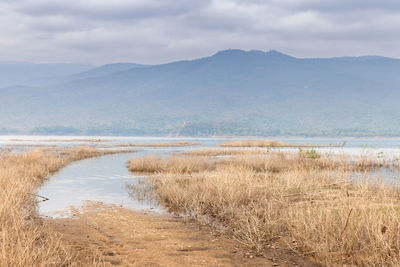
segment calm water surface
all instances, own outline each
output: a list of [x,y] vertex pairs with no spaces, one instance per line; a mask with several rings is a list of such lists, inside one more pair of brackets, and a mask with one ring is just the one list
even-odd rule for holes
[[[68,215],[69,206],[81,207],[86,201],[100,201],[105,203],[121,205],[129,208],[161,211],[155,203],[143,203],[129,197],[126,185],[136,183],[139,177],[131,174],[126,167],[127,161],[133,157],[138,157],[148,154],[155,154],[166,155],[171,152],[200,147],[214,147],[229,139],[250,139],[248,138],[183,138],[133,137],[107,137],[61,136],[0,136],[0,148],[7,148],[17,151],[26,150],[38,145],[54,145],[58,146],[85,145],[105,147],[115,145],[119,143],[147,143],[187,141],[201,143],[196,147],[162,148],[140,147],[134,148],[137,152],[132,153],[109,155],[97,158],[88,159],[72,163],[48,179],[38,192],[39,195],[49,198],[49,200],[39,204],[39,212],[43,215],[56,217],[57,216]],[[315,149],[320,153],[344,153],[350,155],[360,155],[389,158],[400,158],[400,138],[394,138],[285,138],[273,138],[295,144],[314,144],[328,146]],[[400,181],[400,176],[398,172],[378,172],[376,176],[383,176],[389,181]],[[102,139],[106,142],[97,143],[73,141],[77,139]],[[281,150],[297,151],[297,149],[286,148]],[[344,147],[332,147],[340,144]]]
[[[108,145],[125,142],[130,143],[152,143],[156,142],[197,141],[202,143],[202,145],[215,145],[230,139],[236,140],[241,139],[274,139],[296,144],[304,144],[333,145],[337,145],[345,143],[345,148],[395,148],[400,149],[400,138],[297,138],[293,137],[289,138],[281,137],[264,138],[242,137],[235,137],[229,138],[225,137],[217,138],[186,138],[164,137],[124,137],[102,136],[27,136],[19,135],[17,136],[0,136],[0,146],[3,147],[9,146],[34,145],[56,145],[60,146],[81,145],[93,145],[93,143],[87,142],[75,142],[72,140],[81,139],[97,139],[106,140],[101,144]],[[73,142],[65,142],[65,140],[69,140]]]
[[50,178],[40,189],[38,194],[50,199],[39,204],[39,210],[42,215],[53,216],[68,215],[68,211],[70,206],[80,207],[86,200],[104,202],[104,203],[121,205],[138,209],[153,209],[157,207],[149,203],[142,203],[135,201],[129,197],[126,187],[126,183],[134,183],[138,177],[132,176],[126,167],[126,162],[131,158],[138,155],[134,153],[122,154],[108,155],[101,157],[88,159],[72,163]]

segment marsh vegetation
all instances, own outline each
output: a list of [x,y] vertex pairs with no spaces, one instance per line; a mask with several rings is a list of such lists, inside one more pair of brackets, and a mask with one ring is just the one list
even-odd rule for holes
[[267,149],[261,148],[252,148],[254,149],[230,147],[228,148],[202,148],[187,150],[180,153],[181,155],[192,156],[226,156],[239,155],[260,154],[266,154],[269,152]]
[[[36,149],[29,152],[17,153],[6,152],[0,155],[0,266],[65,266],[73,264],[79,267],[80,263],[74,260],[75,256],[74,252],[60,242],[60,237],[58,233],[54,232],[47,228],[37,213],[36,206],[37,202],[40,197],[36,195],[37,188],[43,183],[48,176],[57,171],[71,162],[82,159],[101,156],[101,155],[121,152],[115,150],[105,151],[101,151],[95,148],[87,147],[74,147],[76,148],[42,149]],[[92,261],[93,265],[97,265],[97,261]]]
[[[315,262],[325,265],[355,264],[360,265],[400,265],[400,259],[400,190],[398,185],[385,183],[370,173],[381,168],[399,168],[398,160],[386,160],[362,156],[352,157],[344,155],[319,154],[314,150],[303,150],[296,152],[270,152],[265,155],[252,153],[222,157],[215,157],[216,153],[186,153],[190,155],[172,155],[166,158],[151,156],[133,159],[127,164],[132,172],[152,173],[140,183],[131,187],[132,192],[139,196],[156,200],[171,212],[186,215],[200,222],[209,224],[262,255],[268,247],[277,245],[286,247],[297,254],[313,258]],[[358,174],[357,181],[351,178],[354,173]]]
[[308,144],[293,144],[276,140],[235,140],[231,141],[226,141],[219,146],[224,147],[264,147],[268,148],[287,147],[316,147],[316,145]]
[[[387,158],[383,154],[373,157],[367,152],[358,155],[325,153],[317,147],[296,147],[292,149],[276,149],[269,147],[217,147],[186,149],[164,149],[167,143],[178,146],[191,145],[188,141],[169,143],[163,142],[145,143],[162,149],[148,149],[160,154],[148,155],[149,151],[144,151],[141,157],[132,158],[127,164],[131,173],[140,173],[139,183],[134,182],[128,187],[136,198],[153,200],[172,213],[183,215],[209,226],[231,239],[232,244],[239,244],[255,255],[264,255],[272,247],[284,248],[305,259],[311,257],[314,262],[324,265],[356,264],[361,265],[399,265],[400,239],[398,235],[400,228],[400,187],[396,184],[391,184],[376,176],[379,170],[398,170],[400,165],[396,157]],[[78,211],[76,218],[63,221],[44,219],[38,215],[37,203],[43,199],[37,195],[37,190],[49,176],[73,161],[114,153],[131,152],[130,147],[110,147],[106,150],[100,150],[93,147],[64,147],[42,146],[28,152],[4,150],[0,156],[0,243],[0,266],[89,266],[104,265],[104,257],[111,262],[117,258],[124,262],[135,262],[134,257],[126,258],[123,250],[120,255],[110,256],[109,249],[115,245],[114,241],[98,243],[105,235],[91,236],[91,248],[85,248],[88,238],[82,238],[81,224],[97,233]],[[96,211],[96,226],[107,232],[110,227],[120,225],[122,213],[131,218],[137,217],[122,208],[111,217],[112,212]],[[134,232],[141,226],[131,222],[114,229],[121,242],[131,242],[123,233]],[[143,225],[149,225],[152,219],[143,217]],[[148,254],[134,254],[149,261]],[[60,238],[61,233],[71,236],[67,239]],[[63,223],[67,221],[72,223],[66,229]],[[146,240],[140,240],[141,244],[147,245]],[[81,242],[78,249],[75,245],[77,241]],[[204,257],[210,255],[204,251]],[[254,260],[266,259],[261,257]]]

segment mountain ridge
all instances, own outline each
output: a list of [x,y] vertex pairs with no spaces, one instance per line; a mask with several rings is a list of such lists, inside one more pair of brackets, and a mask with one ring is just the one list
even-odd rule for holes
[[7,104],[12,116],[7,116],[7,109],[0,109],[0,124],[21,132],[46,133],[46,129],[69,128],[78,133],[88,133],[165,135],[180,131],[184,135],[272,135],[280,134],[293,135],[400,135],[400,110],[395,99],[400,99],[400,60],[374,56],[331,58],[298,58],[273,50],[269,51],[228,49],[200,59],[178,61],[157,65],[106,65],[96,69],[112,69],[95,75],[75,74],[74,78],[56,83],[29,85],[35,88],[1,89],[0,105]]

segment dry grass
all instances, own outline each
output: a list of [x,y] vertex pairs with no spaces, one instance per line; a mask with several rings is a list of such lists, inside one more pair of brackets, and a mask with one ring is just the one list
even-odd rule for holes
[[[222,229],[233,238],[253,248],[261,253],[270,244],[283,243],[298,254],[311,256],[318,262],[324,265],[337,265],[350,264],[383,266],[400,265],[400,189],[395,186],[389,186],[370,177],[367,171],[389,163],[376,160],[367,161],[363,158],[348,158],[344,156],[323,155],[318,158],[310,158],[304,153],[293,154],[272,153],[268,156],[250,155],[240,156],[211,161],[208,168],[189,173],[172,172],[167,168],[157,169],[158,173],[148,178],[146,183],[139,184],[133,190],[147,193],[149,198],[155,198],[172,212],[188,214],[199,221],[207,222]],[[362,170],[364,174],[357,182],[350,181],[349,176],[356,170]],[[181,159],[185,159],[175,157],[175,161]],[[160,160],[165,163],[168,159]]]
[[164,158],[155,155],[152,155],[139,158],[134,158],[129,161],[128,166],[129,170],[136,173],[140,172],[149,173],[165,172],[176,173],[191,173],[209,169],[211,168],[212,164],[206,157],[187,157],[174,155],[173,157]]
[[[200,149],[187,151],[164,158],[157,155],[152,155],[136,158],[132,158],[128,163],[128,167],[131,172],[141,173],[158,173],[162,172],[185,173],[191,173],[214,169],[221,166],[232,165],[236,167],[242,167],[257,172],[280,172],[288,170],[307,170],[311,169],[354,172],[355,171],[366,171],[375,170],[384,167],[389,168],[398,167],[398,162],[366,158],[362,156],[358,157],[349,157],[345,155],[333,155],[325,154],[323,157],[313,150],[303,150],[298,153],[292,152],[270,152],[259,150],[243,150]],[[228,156],[226,157],[214,157],[216,156]]]
[[108,153],[116,153],[116,151],[108,152],[102,152],[94,148],[84,147],[77,148],[65,148],[57,151],[37,149],[22,154],[4,153],[0,156],[0,266],[52,266],[79,265],[79,263],[73,261],[73,254],[64,247],[60,242],[59,236],[55,233],[50,231],[42,224],[42,220],[37,216],[36,205],[36,197],[35,193],[37,189],[43,182],[46,177],[73,161],[91,157],[96,157]]
[[308,145],[300,144],[292,144],[275,140],[235,140],[233,141],[229,141],[225,142],[220,145],[222,147],[265,147],[269,148],[282,147],[316,147],[316,145],[306,144]]
[[195,156],[224,156],[241,155],[260,154],[264,154],[268,153],[268,151],[264,149],[257,149],[259,148],[251,149],[240,149],[230,148],[232,149],[226,148],[200,148],[198,149],[181,152],[182,155]]

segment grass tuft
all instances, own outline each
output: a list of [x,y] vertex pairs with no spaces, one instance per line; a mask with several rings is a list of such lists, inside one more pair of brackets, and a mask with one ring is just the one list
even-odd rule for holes
[[[147,157],[131,160],[129,168],[133,171],[145,169],[155,173],[148,177],[145,182],[131,187],[133,192],[147,194],[148,198],[154,199],[171,212],[188,215],[199,221],[208,223],[221,229],[228,235],[242,243],[261,253],[271,244],[279,243],[299,254],[313,257],[316,262],[327,266],[348,264],[363,265],[400,265],[400,194],[399,187],[387,185],[373,178],[368,172],[390,164],[376,159],[367,159],[363,157],[352,158],[342,155],[317,154],[303,151],[298,153],[271,152],[266,155],[241,155],[224,158],[172,156],[166,159]],[[360,176],[356,182],[349,179],[354,172],[359,172]],[[146,168],[151,164],[155,165],[150,168]]]
[[36,149],[32,151],[18,154],[14,153],[6,152],[0,155],[0,266],[58,266],[81,265],[74,261],[74,254],[60,242],[60,236],[56,233],[51,231],[43,224],[43,220],[38,216],[36,208],[36,190],[48,176],[73,161],[80,160],[86,158],[95,157],[110,153],[115,153],[118,151],[100,151],[94,148],[88,147],[80,147],[76,148],[50,149]]

